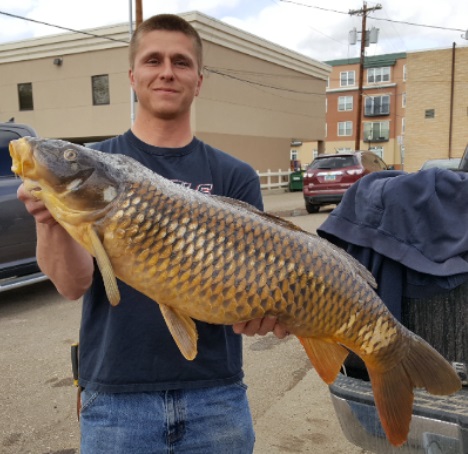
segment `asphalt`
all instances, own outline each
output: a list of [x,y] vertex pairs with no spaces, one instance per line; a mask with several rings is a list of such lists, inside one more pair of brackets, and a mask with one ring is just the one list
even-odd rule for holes
[[306,213],[302,191],[296,191],[292,192],[284,190],[271,190],[267,191],[262,191],[265,211],[272,214],[283,217],[289,217],[305,215]]

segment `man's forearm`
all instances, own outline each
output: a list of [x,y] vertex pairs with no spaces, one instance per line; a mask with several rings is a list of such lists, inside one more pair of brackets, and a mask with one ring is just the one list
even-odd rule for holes
[[69,299],[78,299],[84,294],[91,284],[93,275],[94,266],[92,256],[70,236],[66,230],[58,224],[52,225],[36,222],[37,238],[37,252],[36,252],[38,264],[42,271],[49,277],[56,287],[60,294]]

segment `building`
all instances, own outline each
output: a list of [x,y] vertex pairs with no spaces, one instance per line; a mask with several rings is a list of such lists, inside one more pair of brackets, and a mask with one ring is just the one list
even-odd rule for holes
[[366,57],[364,63],[362,109],[362,115],[358,125],[357,118],[359,95],[359,72],[360,62],[359,58],[335,60],[327,62],[332,68],[327,90],[326,121],[327,125],[325,149],[327,153],[354,150],[355,146],[357,127],[360,127],[360,144],[359,149],[371,149],[388,163],[400,167],[402,160],[402,138],[405,126],[406,88],[406,53],[401,53]]
[[[450,48],[408,52],[366,57],[364,62],[362,112],[360,126],[360,149],[372,149],[389,164],[407,171],[417,171],[427,159],[461,157],[468,141],[468,47],[454,48]],[[359,84],[359,58],[326,61],[332,68],[327,88],[326,138],[325,153],[331,153],[355,149]]]
[[[196,100],[192,113],[194,132],[199,138],[248,162],[259,171],[270,169],[288,169],[290,165],[290,143],[293,138],[314,143],[322,149],[325,136],[325,98],[326,80],[330,73],[329,66],[235,28],[198,12],[181,14],[200,32],[204,46],[204,81],[200,96]],[[79,143],[96,141],[122,133],[131,126],[131,96],[128,78],[128,56],[129,27],[127,23],[108,27],[86,30],[86,34],[70,33],[4,44],[0,48],[0,122],[13,118],[16,122],[31,124],[42,137],[60,138]]]

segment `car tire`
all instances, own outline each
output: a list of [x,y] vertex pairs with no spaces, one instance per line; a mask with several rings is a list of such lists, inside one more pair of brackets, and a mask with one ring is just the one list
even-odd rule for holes
[[320,206],[315,204],[312,204],[307,202],[305,203],[306,211],[310,214],[311,214],[319,212]]

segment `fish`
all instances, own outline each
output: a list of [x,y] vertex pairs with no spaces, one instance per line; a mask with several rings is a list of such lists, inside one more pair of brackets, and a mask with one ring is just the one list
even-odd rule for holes
[[115,306],[120,300],[118,278],[155,301],[182,355],[189,361],[197,356],[197,332],[194,319],[214,324],[230,325],[266,316],[275,316],[288,332],[297,336],[317,373],[328,384],[334,383],[350,350],[358,355],[367,367],[380,420],[389,442],[398,447],[407,440],[412,413],[414,388],[424,388],[434,395],[450,395],[461,388],[461,382],[454,369],[433,347],[399,323],[391,314],[376,292],[376,282],[370,271],[340,248],[284,219],[260,211],[246,203],[223,197],[204,194],[171,182],[124,154],[109,154],[60,140],[25,137],[9,143],[13,172],[23,179],[25,189],[44,203],[57,222],[94,257],[101,272],[109,302]]

